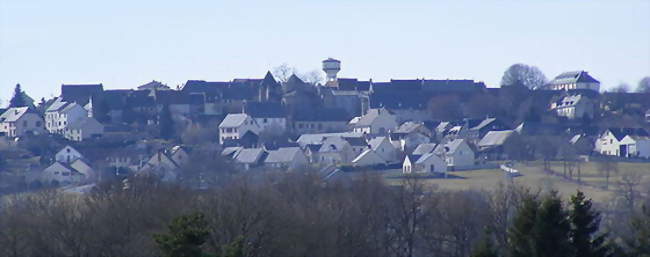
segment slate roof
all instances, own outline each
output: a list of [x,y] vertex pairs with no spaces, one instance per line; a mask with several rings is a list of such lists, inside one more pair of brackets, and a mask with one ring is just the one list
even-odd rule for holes
[[221,155],[224,156],[228,156],[232,155],[235,156],[237,152],[242,151],[240,150],[244,149],[244,148],[240,146],[237,146],[233,147],[226,147],[222,150]]
[[351,146],[368,146],[368,144],[364,137],[343,137],[343,139],[347,141]]
[[204,103],[204,98],[202,95],[192,94],[188,94],[187,92],[172,90],[167,90],[163,91],[156,91],[155,97],[157,104],[168,104],[172,105],[185,104],[193,104],[198,105]]
[[82,129],[87,127],[85,126],[97,126],[101,127],[104,126],[95,119],[90,117],[82,117],[82,118],[76,121],[69,124],[67,128],[72,129]]
[[225,89],[230,86],[231,82],[209,82],[202,80],[188,80],[184,85],[181,91],[189,93],[200,93],[213,94],[217,94]]
[[513,130],[507,130],[503,131],[490,131],[479,141],[478,146],[482,147],[499,146],[503,145],[505,142],[514,132]]
[[0,122],[15,122],[21,118],[24,115],[30,111],[29,107],[13,107],[15,108],[10,108],[0,115]]
[[334,90],[337,91],[342,90],[340,91],[350,90],[354,92],[361,91],[368,91],[370,87],[370,81],[358,81],[358,79],[354,78],[338,78],[337,80],[338,86],[338,90]]
[[420,122],[407,121],[400,125],[394,132],[395,133],[402,133],[406,134],[414,132],[417,129],[421,126],[424,126],[424,124]]
[[497,121],[496,118],[487,118],[483,120],[479,123],[479,124],[471,128],[473,130],[480,130],[488,126],[492,123]]
[[600,82],[591,76],[585,71],[568,71],[570,72],[566,72],[562,73],[554,78],[550,83],[551,84],[561,84],[576,83],[580,82],[585,83],[600,83]]
[[102,83],[98,84],[61,84],[61,96],[63,99],[63,101],[70,102],[76,102],[81,105],[85,105],[91,97],[98,96],[102,94],[104,90]]
[[355,127],[359,127],[370,126],[380,115],[384,115],[386,113],[393,115],[392,114],[391,112],[384,108],[380,108],[376,109],[369,109],[366,114],[362,116],[353,124]]
[[61,111],[64,107],[68,105],[68,102],[64,102],[61,97],[57,97],[55,101],[46,109],[46,112],[56,112]]
[[286,117],[286,111],[284,107],[283,107],[281,103],[269,102],[246,102],[244,106],[244,112],[255,118],[281,118]]
[[327,137],[323,142],[318,152],[338,152],[343,150],[346,144],[350,144],[347,141],[340,137]]
[[309,110],[298,110],[294,118],[295,121],[312,121],[316,122],[323,121],[321,122],[334,121],[346,122],[350,119],[347,113],[344,109],[338,108],[319,108],[313,111]]
[[437,144],[433,143],[426,143],[418,145],[412,153],[414,155],[420,155],[428,153],[434,152],[435,148],[436,148]]
[[328,137],[332,137],[355,138],[363,138],[363,134],[359,133],[349,132],[340,132],[338,133],[328,133],[306,134],[302,134],[297,140],[298,143],[302,146],[310,144],[322,144],[323,140]]
[[260,160],[266,153],[263,148],[244,148],[246,149],[241,149],[235,156],[234,160],[239,163],[247,164],[251,164],[259,162]]
[[460,147],[461,145],[465,143],[465,140],[463,139],[456,139],[446,143],[444,146],[446,148],[447,152],[452,154],[456,152]]
[[650,136],[650,134],[645,129],[641,128],[608,128],[607,130],[611,132],[619,141],[623,139],[626,136],[645,137]]
[[155,80],[153,80],[150,82],[137,87],[139,91],[140,90],[169,90],[170,88],[166,85],[162,83]]
[[221,123],[220,122],[219,128],[226,127],[237,127],[243,124],[245,120],[246,120],[248,116],[247,114],[240,113],[232,114],[232,113],[227,115]]
[[387,137],[382,136],[380,137],[376,137],[368,141],[368,145],[374,150],[375,150],[386,140],[388,140]]
[[428,153],[421,155],[415,162],[416,164],[420,164],[425,163],[428,159],[438,157],[433,153]]
[[269,151],[268,155],[265,160],[264,162],[267,163],[287,163],[293,161],[293,158],[302,150],[298,147],[286,147],[284,148],[280,148],[277,150]]

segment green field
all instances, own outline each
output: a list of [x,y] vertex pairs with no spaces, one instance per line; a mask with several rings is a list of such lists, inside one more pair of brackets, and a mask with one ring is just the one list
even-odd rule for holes
[[[511,179],[505,176],[502,170],[496,169],[490,169],[467,171],[449,172],[449,178],[421,178],[423,182],[442,190],[490,190],[502,183],[514,183],[534,189],[549,190],[557,190],[564,196],[572,195],[578,189],[585,192],[592,198],[598,201],[606,201],[611,198],[618,189],[623,177],[635,178],[639,183],[644,184],[650,183],[650,163],[617,163],[619,172],[610,174],[609,188],[605,189],[606,179],[604,175],[600,173],[595,162],[581,163],[581,179],[582,183],[578,184],[576,171],[573,179],[568,179],[562,176],[563,166],[561,162],[551,162],[551,169],[555,170],[555,174],[544,172],[541,162],[532,162],[527,164],[518,164],[514,167],[519,170],[522,175]],[[392,170],[384,175],[388,184],[401,184],[401,179],[397,177],[401,172],[400,170]]]

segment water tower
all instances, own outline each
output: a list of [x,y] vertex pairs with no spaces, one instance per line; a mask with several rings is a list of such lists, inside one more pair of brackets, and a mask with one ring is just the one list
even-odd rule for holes
[[327,82],[336,82],[337,78],[337,74],[340,70],[340,66],[341,62],[338,60],[332,58],[328,58],[322,62],[323,64],[323,71],[326,73],[327,77]]

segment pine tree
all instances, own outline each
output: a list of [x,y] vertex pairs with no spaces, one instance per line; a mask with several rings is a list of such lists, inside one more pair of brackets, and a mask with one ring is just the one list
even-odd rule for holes
[[162,253],[166,257],[199,257],[204,256],[201,246],[205,243],[209,235],[208,224],[203,214],[199,213],[183,216],[175,218],[168,227],[169,231],[167,234],[162,234],[154,235],[154,239]]
[[14,94],[10,101],[10,103],[9,107],[22,107],[27,106],[26,101],[25,103],[24,93],[21,89],[21,88],[20,84],[17,84],[14,90]]
[[171,139],[174,135],[174,126],[172,117],[171,112],[168,105],[164,105],[159,115],[159,124],[160,134],[161,138],[166,139]]
[[559,197],[556,192],[552,192],[542,200],[537,216],[533,232],[534,242],[534,251],[535,255],[530,256],[550,257],[572,256],[573,249],[570,243],[570,223],[568,217],[568,213],[563,209],[562,201]]
[[497,250],[494,248],[491,240],[491,236],[486,230],[486,232],[482,240],[477,247],[473,252],[471,256],[472,257],[499,257]]
[[606,237],[606,234],[598,236],[593,235],[599,230],[600,214],[592,209],[592,200],[586,198],[583,192],[579,191],[575,195],[571,197],[571,203],[572,209],[570,212],[569,217],[571,224],[571,243],[575,251],[575,257],[603,257],[608,256],[609,249],[604,245]]
[[532,195],[527,195],[522,199],[522,203],[518,210],[517,214],[514,219],[512,226],[509,228],[508,235],[509,248],[510,256],[515,257],[528,257],[533,256],[532,241],[531,235],[536,221],[537,213],[539,210],[540,204],[537,198]]

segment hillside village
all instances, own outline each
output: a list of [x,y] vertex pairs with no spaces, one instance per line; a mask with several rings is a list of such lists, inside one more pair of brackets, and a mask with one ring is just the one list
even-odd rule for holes
[[597,76],[586,71],[564,72],[536,89],[517,83],[496,88],[488,87],[482,82],[462,79],[424,79],[379,81],[337,77],[342,65],[339,60],[330,58],[323,61],[324,81],[309,81],[296,75],[281,77],[269,71],[260,78],[219,81],[189,80],[181,86],[173,88],[155,80],[132,89],[107,89],[101,84],[61,84],[59,96],[36,103],[18,86],[10,107],[0,110],[0,169],[3,178],[0,190],[5,192],[50,187],[92,185],[101,181],[140,175],[154,176],[164,181],[180,181],[203,187],[215,176],[203,172],[205,167],[226,171],[259,172],[272,170],[287,171],[314,170],[324,178],[332,179],[359,171],[401,170],[402,174],[423,174],[444,179],[449,171],[475,170],[510,162],[538,160],[562,160],[574,163],[606,160],[650,161],[650,92],[602,92]]

